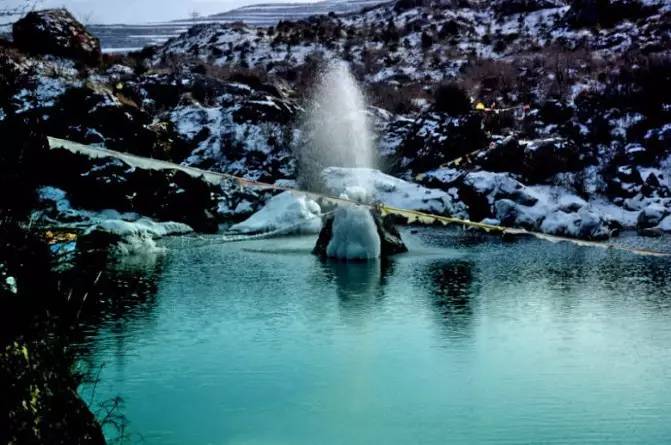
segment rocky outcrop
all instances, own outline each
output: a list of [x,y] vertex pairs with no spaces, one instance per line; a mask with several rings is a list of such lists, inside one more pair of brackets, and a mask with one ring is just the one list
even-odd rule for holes
[[51,168],[44,179],[48,183],[54,185],[67,191],[74,205],[80,208],[97,210],[114,209],[123,212],[135,212],[162,221],[171,221],[182,222],[201,232],[214,232],[218,229],[217,210],[217,195],[219,189],[201,178],[193,176],[176,169],[168,169],[136,168],[117,159],[91,159],[83,155],[74,154],[64,149],[54,149],[49,152],[48,161]]
[[101,59],[101,47],[98,39],[88,32],[84,26],[80,23],[65,9],[52,9],[50,10],[35,11],[28,13],[25,17],[14,23],[13,28],[13,38],[15,45],[26,52],[38,54],[51,54],[76,60],[88,65],[97,65]]
[[187,154],[185,143],[176,131],[172,122],[157,119],[133,101],[109,88],[98,86],[83,86],[69,89],[57,99],[50,113],[50,119],[45,122],[46,129],[51,136],[92,144],[104,144],[107,148],[137,154],[142,156],[180,162]]
[[[378,212],[371,210],[371,215],[377,228],[377,233],[380,239],[380,257],[385,258],[397,254],[407,252],[407,248],[403,242],[400,234],[394,225],[391,217],[382,217]],[[312,253],[323,258],[328,257],[328,247],[333,237],[334,214],[331,214],[325,218],[315,246]]]
[[438,112],[422,114],[416,121],[404,121],[408,128],[401,132],[403,138],[395,152],[395,156],[402,158],[400,167],[417,173],[422,172],[440,165],[486,145],[486,137],[482,127],[482,117],[474,113],[458,116],[451,116],[447,114]]

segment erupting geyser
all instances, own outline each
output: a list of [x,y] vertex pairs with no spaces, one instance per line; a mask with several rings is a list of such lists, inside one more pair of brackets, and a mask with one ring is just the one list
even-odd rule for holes
[[[299,162],[299,174],[304,185],[310,188],[317,187],[320,175],[324,168],[333,166],[354,168],[361,167],[372,168],[376,166],[376,152],[373,145],[373,138],[366,107],[365,99],[346,63],[342,61],[332,61],[321,75],[307,112],[303,127],[304,140],[297,155]],[[366,179],[362,177],[361,187],[367,188]]]
[[[320,175],[326,167],[373,168],[376,163],[376,155],[364,97],[346,64],[340,60],[329,64],[322,76],[308,111],[304,127],[305,139],[298,154],[300,177],[305,186],[313,189],[319,186]],[[355,199],[365,205],[341,204],[326,221],[315,248],[315,254],[347,260],[364,260],[375,259],[386,253],[402,251],[397,247],[389,249],[389,240],[393,239],[405,249],[396,231],[390,235],[388,225],[366,205],[370,199],[373,186],[370,175],[359,175],[360,180],[344,197]],[[350,196],[356,188],[356,196]]]

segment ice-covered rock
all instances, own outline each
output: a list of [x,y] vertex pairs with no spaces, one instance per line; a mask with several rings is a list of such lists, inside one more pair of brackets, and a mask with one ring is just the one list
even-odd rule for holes
[[336,196],[354,190],[358,187],[364,187],[373,202],[380,202],[390,206],[404,209],[424,211],[429,213],[458,216],[466,214],[464,206],[456,200],[454,195],[438,189],[432,189],[391,176],[374,169],[362,168],[351,168],[329,167],[322,172],[322,180],[329,194]]
[[246,234],[253,234],[271,232],[279,232],[283,234],[296,233],[319,233],[322,225],[321,220],[321,209],[317,203],[304,194],[286,191],[270,199],[264,207],[244,221],[231,227],[230,231]]
[[185,224],[173,222],[156,222],[148,218],[141,218],[135,221],[127,221],[116,219],[104,220],[87,229],[79,238],[78,245],[81,250],[86,252],[94,250],[108,250],[117,255],[133,255],[152,254],[162,251],[156,244],[155,240],[164,236],[191,233],[191,228]]
[[639,214],[637,220],[637,228],[642,229],[650,228],[656,226],[661,223],[664,218],[671,213],[671,211],[665,207],[659,204],[651,204],[644,208]]
[[[378,258],[378,256],[386,257],[408,251],[390,216],[383,217],[373,210],[365,206],[351,205],[346,204],[338,208],[334,213],[327,216],[325,220],[314,249],[313,253],[321,257],[329,257],[349,260]],[[376,232],[376,236],[373,236],[373,228]]]
[[668,233],[671,233],[671,215],[670,215],[661,220],[657,227],[661,230]]
[[314,253],[320,256],[348,260],[366,260],[379,258],[381,254],[381,242],[376,222],[368,207],[355,205],[342,205],[336,209],[333,216],[327,219],[315,246]]
[[121,213],[113,209],[106,209],[97,211],[74,208],[63,190],[48,185],[37,190],[41,208],[32,215],[36,219],[41,219],[48,224],[55,223],[67,227],[84,231],[77,241],[78,246],[82,251],[110,249],[115,253],[123,255],[156,252],[160,250],[156,245],[155,240],[165,236],[184,234],[192,232],[192,228],[185,224],[171,221],[159,222],[132,212]]

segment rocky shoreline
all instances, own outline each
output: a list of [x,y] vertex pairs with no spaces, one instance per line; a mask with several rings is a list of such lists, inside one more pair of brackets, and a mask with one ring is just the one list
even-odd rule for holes
[[[301,187],[296,150],[312,136],[301,127],[309,93],[323,63],[336,57],[346,61],[369,96],[369,115],[375,126],[379,171],[372,171],[374,199],[394,206],[579,239],[606,240],[628,229],[650,237],[671,233],[671,10],[667,2],[650,0],[481,2],[451,1],[436,3],[400,0],[343,17],[323,16],[256,29],[239,24],[198,26],[159,47],[125,55],[102,55],[97,39],[63,9],[31,13],[14,27],[14,41],[0,41],[0,176],[3,255],[0,263],[3,315],[20,302],[27,318],[15,318],[3,339],[3,385],[17,389],[9,403],[18,414],[3,431],[14,431],[40,419],[49,407],[68,405],[76,420],[61,422],[59,431],[44,430],[40,422],[32,430],[32,442],[39,443],[43,433],[64,438],[59,443],[102,443],[100,430],[75,394],[76,384],[67,364],[54,369],[45,363],[63,347],[25,337],[35,319],[47,319],[46,312],[69,313],[61,304],[44,303],[51,295],[63,296],[53,288],[31,288],[11,255],[22,248],[11,241],[18,233],[36,241],[46,256],[25,262],[47,277],[51,272],[49,244],[35,228],[60,227],[76,234],[88,251],[112,244],[129,252],[150,249],[158,236],[191,231],[213,234],[254,214],[278,192],[248,188],[233,180],[216,183],[178,169],[132,164],[116,158],[92,157],[49,146],[48,136],[288,187]],[[322,189],[336,196],[346,191],[356,170],[335,168],[324,171]],[[16,380],[12,375],[29,360],[40,373]],[[298,211],[319,214],[307,203],[299,203]],[[52,385],[60,385],[65,391],[43,396]],[[26,443],[22,438],[10,437],[8,443]],[[129,234],[141,244],[126,243]]]
[[[641,234],[656,235],[671,228],[670,151],[671,100],[664,91],[671,69],[667,26],[671,12],[665,4],[653,2],[623,18],[597,32],[577,18],[585,15],[583,3],[531,2],[521,11],[465,4],[459,5],[385,5],[347,17],[327,17],[258,30],[255,41],[244,26],[207,25],[198,27],[158,48],[97,63],[99,47],[85,29],[54,24],[71,23],[63,11],[42,14],[43,27],[39,17],[24,21],[14,43],[5,43],[0,59],[7,82],[1,101],[0,123],[12,127],[17,120],[33,122],[35,132],[267,182],[296,180],[295,146],[309,142],[310,135],[299,132],[306,89],[325,55],[348,58],[353,69],[378,69],[377,73],[403,71],[404,58],[386,67],[367,66],[358,44],[376,22],[393,23],[397,36],[368,35],[372,47],[396,38],[404,44],[394,50],[400,56],[432,55],[443,46],[459,48],[451,61],[459,60],[462,68],[456,71],[445,68],[438,80],[428,68],[422,81],[399,77],[382,81],[374,72],[361,77],[375,106],[369,109],[377,130],[380,165],[389,173],[448,194],[450,201],[443,214],[564,236],[588,239],[607,239],[622,230],[638,230]],[[45,158],[44,185],[62,188],[75,208],[88,211],[112,209],[168,221],[184,222],[197,231],[214,232],[221,223],[241,220],[258,210],[271,195],[230,185],[217,188],[176,172],[158,173],[130,167],[116,160],[90,159],[52,151]],[[27,47],[25,41],[30,26],[59,35],[65,49]],[[299,44],[283,47],[287,54],[302,54],[291,74],[276,59],[283,42],[299,38]],[[496,24],[490,32],[510,40],[504,50],[477,26],[490,15]],[[335,43],[325,46],[305,29],[336,35]],[[72,48],[74,38],[63,31],[87,36],[80,48]],[[564,76],[562,89],[537,83],[542,77],[555,84]],[[491,56],[472,56],[464,47],[478,43],[477,52]],[[512,69],[524,73],[528,80],[517,79],[511,86]],[[550,66],[545,54],[551,47],[558,66]],[[632,23],[645,23],[645,31],[630,32]],[[541,46],[540,56],[529,56],[529,46]],[[219,56],[216,49],[233,45],[229,55]],[[620,35],[628,36],[628,45],[614,43]],[[384,97],[407,101],[405,105],[383,101]],[[544,26],[532,21],[540,16],[548,18]],[[494,64],[485,74],[473,70]],[[213,43],[201,47],[205,36]],[[408,92],[397,89],[405,82]]]

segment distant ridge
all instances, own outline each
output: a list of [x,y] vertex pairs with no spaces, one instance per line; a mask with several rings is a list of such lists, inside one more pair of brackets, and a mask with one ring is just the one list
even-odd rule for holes
[[101,41],[103,52],[122,52],[140,49],[145,46],[162,44],[170,38],[175,37],[184,32],[190,27],[197,24],[224,23],[242,22],[253,27],[262,27],[273,26],[282,20],[300,20],[311,16],[328,14],[332,12],[339,15],[354,13],[366,8],[387,3],[394,0],[326,0],[312,3],[302,2],[291,3],[259,4],[246,6],[225,12],[193,19],[181,19],[169,22],[138,25],[92,25],[88,27]]
[[324,15],[332,12],[339,15],[356,12],[368,7],[388,3],[393,0],[325,0],[311,3],[305,2],[270,3],[245,6],[225,12],[211,15],[196,19],[180,20],[173,22],[182,24],[195,23],[222,23],[243,22],[251,26],[272,26],[283,20],[300,20],[315,15]]

